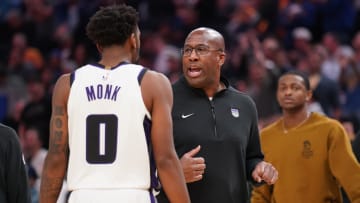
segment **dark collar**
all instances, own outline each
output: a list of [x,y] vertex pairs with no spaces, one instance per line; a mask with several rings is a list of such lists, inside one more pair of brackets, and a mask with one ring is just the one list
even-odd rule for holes
[[[190,89],[197,94],[202,95],[207,97],[207,96],[203,90],[204,89],[199,88],[195,88],[189,85],[189,84],[183,74],[181,77],[180,77],[178,82],[180,82],[185,85],[188,89]],[[225,91],[230,87],[230,83],[229,82],[225,77],[221,76],[220,77],[220,81],[224,84],[225,88],[222,90],[216,93],[215,95],[221,93]]]

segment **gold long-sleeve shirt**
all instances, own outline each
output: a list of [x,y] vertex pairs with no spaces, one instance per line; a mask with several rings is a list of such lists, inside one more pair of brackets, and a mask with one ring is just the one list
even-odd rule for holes
[[273,186],[265,185],[253,188],[251,203],[341,203],[342,201],[340,190],[340,185],[344,188],[352,203],[360,203],[360,165],[357,161],[352,151],[350,142],[342,125],[337,121],[316,113],[312,113],[306,121],[297,127],[288,130],[284,129],[283,118],[262,130],[260,138],[263,152],[265,156],[265,160],[273,164],[279,172],[279,179]]

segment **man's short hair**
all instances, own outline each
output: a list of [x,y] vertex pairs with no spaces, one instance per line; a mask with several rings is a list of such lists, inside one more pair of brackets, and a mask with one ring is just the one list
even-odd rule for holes
[[101,47],[105,47],[116,44],[123,45],[125,42],[131,35],[136,30],[139,18],[138,13],[133,7],[122,4],[123,5],[116,5],[105,7],[103,7],[92,16],[86,28],[86,34],[93,42]]

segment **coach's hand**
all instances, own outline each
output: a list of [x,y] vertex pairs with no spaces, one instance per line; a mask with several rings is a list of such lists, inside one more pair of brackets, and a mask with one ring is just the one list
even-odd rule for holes
[[252,176],[255,181],[261,183],[259,182],[263,181],[270,185],[275,183],[277,181],[278,177],[278,172],[273,165],[267,162],[263,161],[257,164],[253,172],[252,171]]
[[204,172],[206,167],[204,158],[202,157],[194,157],[200,150],[200,145],[185,154],[180,159],[184,174],[186,182],[189,183],[201,180],[203,177]]

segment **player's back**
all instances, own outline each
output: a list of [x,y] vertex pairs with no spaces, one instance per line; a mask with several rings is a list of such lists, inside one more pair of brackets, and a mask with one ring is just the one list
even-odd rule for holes
[[[79,198],[83,202],[112,202],[150,202],[149,193],[154,173],[154,165],[150,145],[151,117],[143,101],[140,84],[145,69],[141,66],[130,64],[123,64],[109,70],[95,64],[82,67],[75,71],[71,76],[71,86],[68,101],[68,113],[69,145],[70,151],[67,178],[69,189],[73,191],[70,199],[77,203]],[[155,184],[158,179],[153,179]]]

